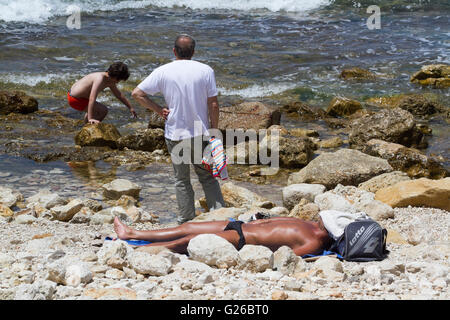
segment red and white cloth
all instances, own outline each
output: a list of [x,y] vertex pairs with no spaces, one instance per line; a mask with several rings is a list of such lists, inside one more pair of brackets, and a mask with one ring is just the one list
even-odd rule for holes
[[211,172],[212,175],[216,178],[220,178],[223,180],[227,180],[228,178],[227,166],[228,162],[228,157],[227,157],[221,140],[213,137],[209,141],[209,143],[205,151],[206,155],[202,158],[202,163],[207,170]]

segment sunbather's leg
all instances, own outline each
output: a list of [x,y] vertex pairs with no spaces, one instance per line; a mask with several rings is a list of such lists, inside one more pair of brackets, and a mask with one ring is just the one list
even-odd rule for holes
[[[192,234],[172,241],[162,242],[153,243],[145,246],[146,247],[150,247],[161,246],[165,247],[174,252],[182,254],[187,254],[187,248],[191,239],[199,235],[197,234]],[[237,232],[233,230],[229,230],[227,231],[222,231],[215,234],[223,238],[228,241],[232,244],[237,248],[239,241],[239,236]]]
[[169,228],[154,230],[136,230],[127,226],[116,217],[114,221],[114,229],[119,239],[126,240],[131,239],[144,240],[152,242],[162,242],[176,240],[187,236],[208,233],[217,233],[223,231],[228,223],[228,221],[193,222],[188,222],[173,228]]

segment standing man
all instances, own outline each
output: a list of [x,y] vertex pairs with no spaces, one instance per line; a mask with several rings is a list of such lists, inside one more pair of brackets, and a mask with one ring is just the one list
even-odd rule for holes
[[[214,210],[225,206],[219,183],[202,164],[203,151],[208,143],[204,136],[209,137],[209,129],[218,129],[219,109],[214,71],[206,64],[191,60],[195,49],[195,40],[188,35],[179,35],[176,39],[173,51],[177,60],[157,68],[133,91],[132,96],[144,107],[156,112],[166,120],[165,127],[165,133],[166,143],[172,160],[176,181],[175,186],[179,211],[178,223],[183,224],[195,217],[194,193],[190,179],[190,163],[192,163],[204,191],[209,209]],[[162,107],[150,99],[147,95],[154,95],[158,93],[162,93],[168,108]]]

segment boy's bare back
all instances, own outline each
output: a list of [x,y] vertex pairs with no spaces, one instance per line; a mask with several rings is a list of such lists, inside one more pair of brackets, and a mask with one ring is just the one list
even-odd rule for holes
[[73,97],[89,99],[90,98],[93,86],[96,84],[96,89],[100,92],[106,88],[112,85],[108,79],[105,72],[96,72],[88,75],[77,81],[71,88],[70,92]]

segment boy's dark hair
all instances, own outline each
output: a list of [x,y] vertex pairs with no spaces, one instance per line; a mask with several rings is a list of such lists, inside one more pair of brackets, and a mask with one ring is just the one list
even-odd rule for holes
[[[183,59],[191,59],[194,53],[196,41],[190,36],[186,34],[181,34],[176,38],[174,47],[178,58]],[[184,39],[182,38],[191,40],[187,43],[183,43],[179,40]]]
[[115,62],[109,67],[107,71],[110,77],[115,78],[118,80],[122,80],[124,81],[128,80],[128,79],[130,75],[127,65],[121,62]]

